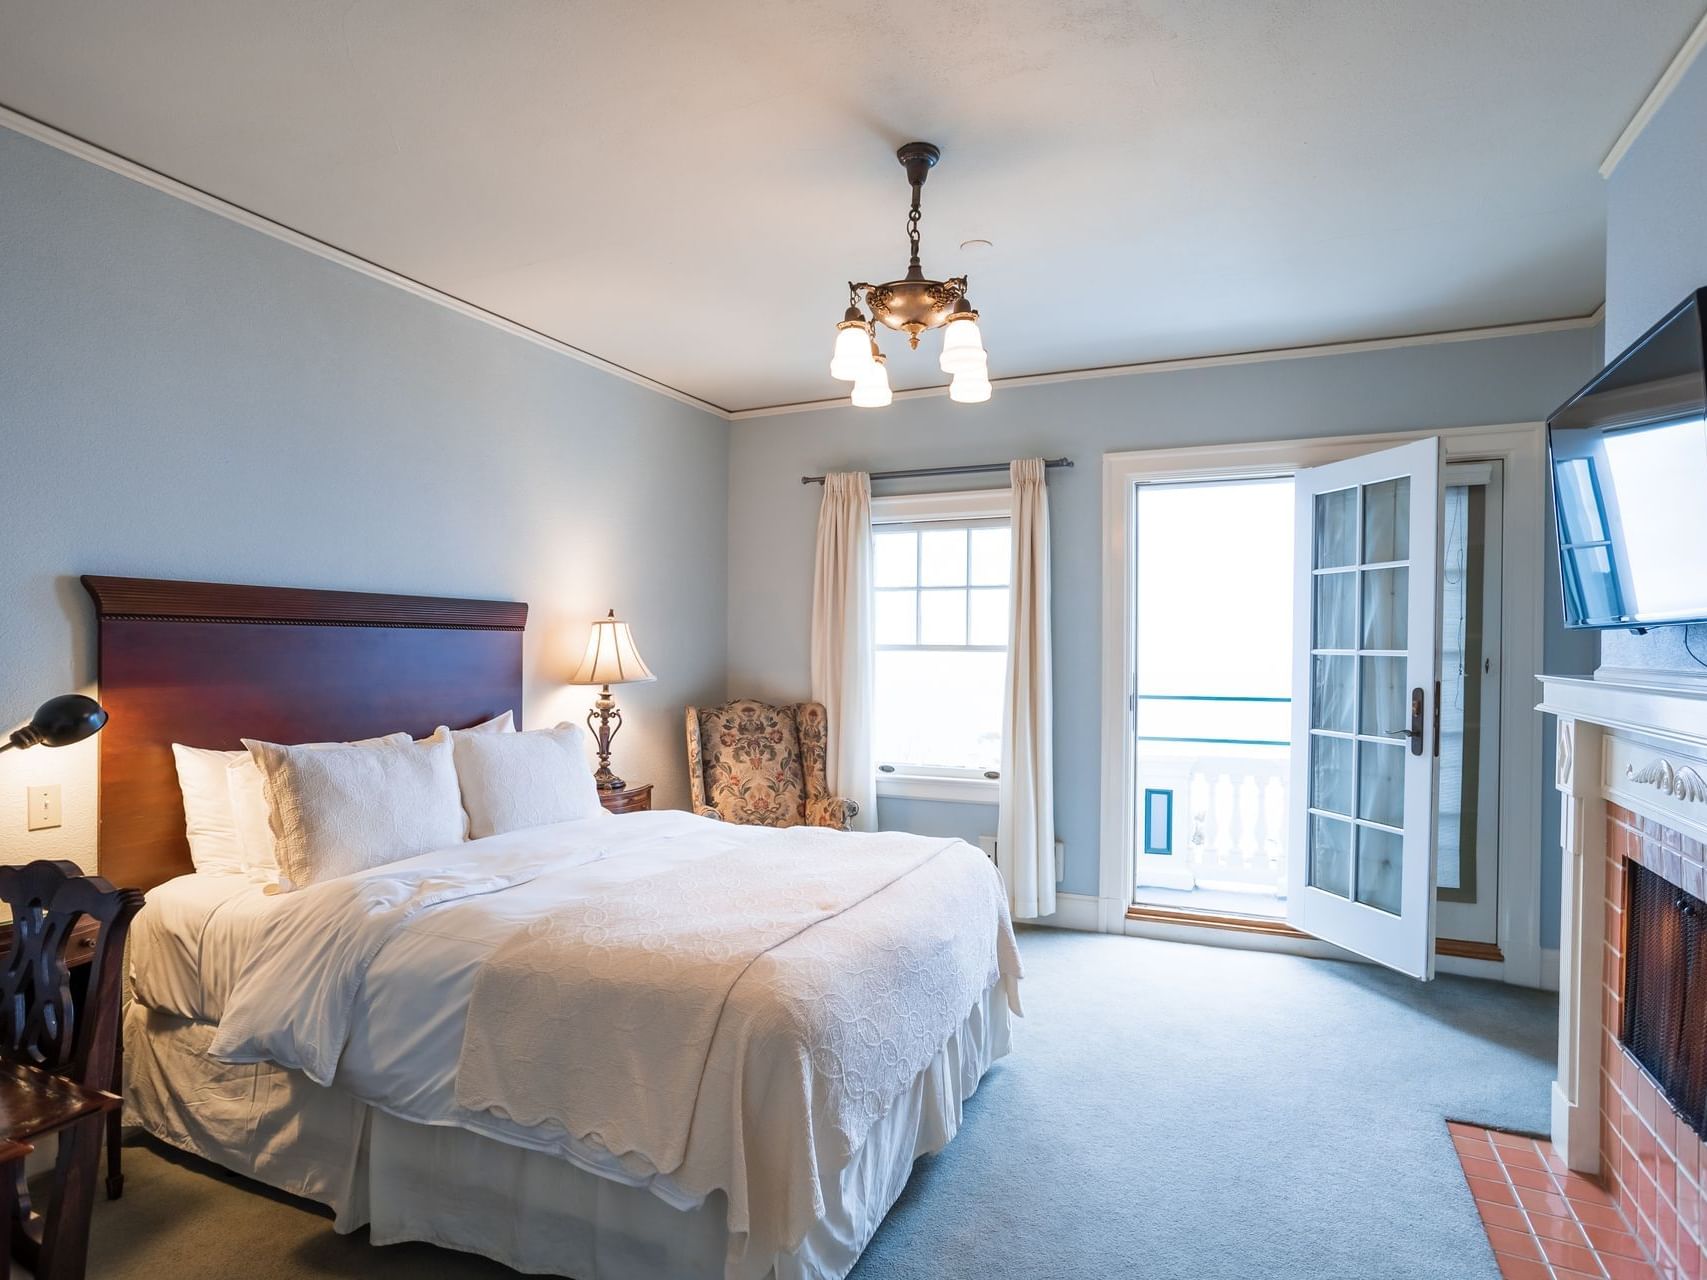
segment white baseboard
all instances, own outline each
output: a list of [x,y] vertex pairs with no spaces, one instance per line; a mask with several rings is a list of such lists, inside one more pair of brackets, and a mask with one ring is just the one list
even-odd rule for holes
[[1096,896],[1057,892],[1056,898],[1057,910],[1053,915],[1023,922],[1048,927],[1094,932],[1099,932],[1099,900]]

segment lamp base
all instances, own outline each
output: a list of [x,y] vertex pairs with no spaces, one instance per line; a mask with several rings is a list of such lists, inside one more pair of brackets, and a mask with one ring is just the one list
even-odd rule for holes
[[594,775],[596,787],[601,791],[620,791],[626,788],[626,782],[615,774],[610,767],[611,742],[623,722],[607,684],[602,689],[587,717],[588,726],[595,736],[597,756],[599,763]]
[[602,791],[620,791],[626,789],[627,784],[624,780],[617,776],[606,766],[602,766],[594,773],[596,788]]

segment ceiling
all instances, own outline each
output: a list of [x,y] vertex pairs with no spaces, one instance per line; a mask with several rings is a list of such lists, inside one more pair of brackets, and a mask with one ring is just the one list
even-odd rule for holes
[[[1703,12],[1702,0],[1141,0],[726,0],[518,0],[498,5],[463,0],[0,0],[0,103],[319,239],[728,410],[842,396],[826,367],[849,276],[882,281],[904,270],[907,186],[892,150],[914,136],[939,143],[945,156],[925,188],[922,257],[931,275],[969,273],[996,377],[1581,316],[1604,295],[1602,158]],[[896,388],[939,385],[934,334],[912,355],[893,333],[884,339]],[[972,255],[958,245],[975,236],[994,246]]]

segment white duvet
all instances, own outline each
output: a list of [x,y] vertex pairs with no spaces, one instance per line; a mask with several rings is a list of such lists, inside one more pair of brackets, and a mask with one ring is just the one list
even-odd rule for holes
[[[229,1062],[267,1060],[344,1087],[386,1110],[425,1123],[454,1125],[563,1157],[689,1208],[716,1190],[729,1196],[729,1226],[763,1251],[792,1248],[821,1206],[820,1181],[844,1165],[866,1127],[894,1098],[889,1075],[900,1080],[919,1046],[938,1036],[939,1009],[1002,981],[1014,1006],[1019,967],[1003,894],[988,860],[962,842],[908,836],[775,832],[667,812],[585,820],[474,841],[277,898],[228,996],[211,1053]],[[457,1101],[457,1063],[469,1036],[486,1045],[502,1017],[469,1027],[469,1002],[493,953],[547,934],[564,969],[533,990],[554,1033],[643,1055],[657,1039],[645,1016],[583,1028],[573,1019],[609,1016],[612,988],[590,1002],[574,983],[578,941],[603,935],[601,904],[653,904],[655,918],[674,922],[661,946],[692,952],[696,902],[679,898],[703,863],[775,877],[790,859],[859,858],[890,866],[882,875],[856,870],[796,929],[771,928],[736,948],[746,959],[692,996],[652,1006],[678,1019],[697,999],[717,1002],[714,1015],[696,1010],[706,1048],[684,1107],[679,1061],[665,1071],[676,1094],[655,1116],[641,1115],[645,1091],[603,1091],[600,1122],[590,1125],[559,1086],[550,1037],[533,1037],[528,1068],[485,1069],[486,1096]],[[609,1151],[597,1134],[620,1125],[652,1136]],[[835,1017],[802,1020],[816,988]],[[844,981],[862,966],[889,975],[874,982]],[[873,1087],[838,1088],[844,1066]],[[644,994],[615,992],[632,1009],[646,1009]],[[518,1095],[530,1106],[500,1105]]]

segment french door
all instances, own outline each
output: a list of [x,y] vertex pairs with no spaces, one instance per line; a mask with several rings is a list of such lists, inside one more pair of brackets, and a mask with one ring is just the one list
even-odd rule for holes
[[1294,927],[1420,979],[1433,977],[1436,858],[1435,801],[1439,739],[1440,574],[1442,475],[1439,439],[1433,438],[1297,472],[1293,692],[1293,795],[1288,920]]

